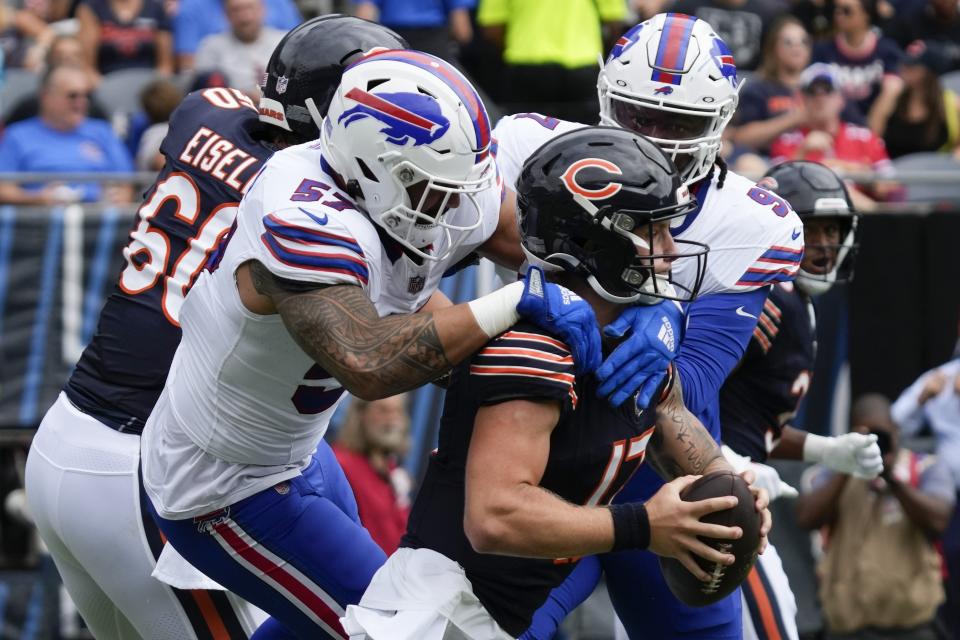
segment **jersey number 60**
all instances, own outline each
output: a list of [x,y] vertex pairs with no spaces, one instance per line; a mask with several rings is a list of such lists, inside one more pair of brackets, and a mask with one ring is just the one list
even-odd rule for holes
[[[238,205],[234,202],[223,204],[214,209],[191,237],[186,240],[186,248],[177,256],[171,256],[171,243],[169,234],[151,223],[167,201],[176,202],[175,219],[192,226],[196,223],[201,211],[200,194],[195,182],[186,173],[174,172],[158,183],[152,197],[138,210],[139,222],[131,234],[131,242],[122,250],[127,263],[121,274],[119,288],[129,295],[139,294],[153,288],[162,277],[164,287],[161,303],[162,311],[169,322],[179,328],[179,313],[186,293],[202,269],[210,254],[230,228],[236,216]],[[171,258],[175,260],[171,270],[169,266]]]

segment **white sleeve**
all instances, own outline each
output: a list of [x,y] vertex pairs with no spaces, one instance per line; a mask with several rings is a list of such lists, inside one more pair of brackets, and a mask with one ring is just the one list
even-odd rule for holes
[[924,421],[923,406],[918,402],[922,389],[928,378],[935,370],[931,370],[921,376],[907,389],[897,399],[891,407],[891,416],[900,428],[901,434],[905,436],[913,435],[920,430]]
[[495,157],[502,177],[507,188],[513,191],[524,163],[530,155],[547,141],[561,134],[586,126],[579,123],[565,121],[535,113],[508,115],[500,119],[492,133]]
[[370,283],[371,271],[376,265],[371,246],[366,251],[358,238],[362,238],[366,229],[357,229],[357,224],[351,225],[351,212],[338,212],[314,204],[306,206],[287,207],[264,215],[261,219],[263,230],[257,245],[257,259],[275,275],[285,279],[334,285],[343,284],[360,286],[366,290]]
[[718,211],[709,212],[714,219],[712,237],[703,239],[711,248],[707,261],[708,276],[701,293],[752,291],[768,285],[795,280],[804,250],[803,223],[785,201],[742,177],[729,174],[727,182],[720,192],[723,196],[723,204]]

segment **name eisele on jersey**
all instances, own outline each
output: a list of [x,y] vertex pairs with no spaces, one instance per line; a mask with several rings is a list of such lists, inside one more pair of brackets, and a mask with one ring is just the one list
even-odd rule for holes
[[259,165],[258,160],[229,140],[206,126],[200,126],[182,150],[179,160],[203,171],[241,193],[246,193]]

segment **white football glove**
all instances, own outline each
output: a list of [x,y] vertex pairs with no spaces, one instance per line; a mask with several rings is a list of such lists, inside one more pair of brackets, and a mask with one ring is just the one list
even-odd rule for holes
[[799,494],[796,489],[781,479],[776,469],[764,464],[752,462],[750,458],[736,453],[726,445],[720,445],[724,456],[738,474],[748,469],[753,471],[756,477],[753,486],[767,490],[771,502],[779,498],[796,498]]
[[883,462],[876,435],[871,434],[849,433],[834,437],[825,437],[807,433],[803,450],[803,459],[808,462],[821,463],[832,470],[859,478],[869,480],[877,477],[883,471]]

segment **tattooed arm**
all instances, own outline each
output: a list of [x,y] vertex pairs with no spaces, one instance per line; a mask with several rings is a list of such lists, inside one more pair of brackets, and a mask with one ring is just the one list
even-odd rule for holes
[[721,470],[734,471],[723,457],[719,446],[702,424],[684,405],[681,385],[679,379],[674,378],[669,395],[657,407],[656,427],[646,450],[646,459],[666,482],[685,475],[702,475]]
[[384,398],[421,385],[447,372],[451,367],[489,341],[466,304],[439,308],[432,312],[381,318],[365,292],[359,286],[345,285],[327,286],[278,278],[256,260],[242,264],[235,273],[242,303],[251,311],[263,315],[279,313],[288,331],[303,351],[333,375],[349,392],[365,400]]
[[[719,446],[702,424],[684,405],[680,381],[675,377],[668,397],[657,406],[656,427],[646,450],[646,458],[661,477],[668,482],[686,475],[704,475],[718,471],[736,472],[723,456]],[[740,474],[747,482],[755,499],[755,507],[762,517],[760,553],[766,548],[766,537],[772,525],[772,518],[768,509],[769,497],[767,490],[755,486],[755,474],[751,469]]]

